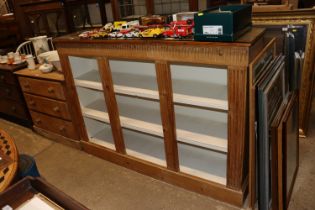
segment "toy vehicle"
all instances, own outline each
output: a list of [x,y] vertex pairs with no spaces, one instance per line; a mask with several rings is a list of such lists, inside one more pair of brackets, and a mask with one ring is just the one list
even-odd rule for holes
[[122,25],[127,23],[127,21],[115,21],[113,25],[114,26],[113,29],[114,30],[118,31],[122,29]]
[[156,38],[162,34],[165,30],[164,28],[156,27],[154,28],[149,28],[141,32],[140,31],[139,37],[152,37]]
[[141,25],[148,26],[146,25],[150,25],[165,24],[166,22],[166,18],[163,16],[157,15],[154,15],[150,16],[144,16],[140,18]]
[[112,38],[119,38],[123,37],[123,34],[118,31],[115,31],[108,34],[108,36]]
[[193,34],[193,30],[194,24],[192,20],[184,20],[180,21],[174,21],[170,23],[169,29],[164,32],[163,31],[163,36],[166,37],[177,37],[179,38],[188,36],[192,34]]
[[121,33],[124,35],[130,32],[135,29],[135,28],[139,26],[139,21],[137,20],[133,21],[132,21],[122,24],[120,32]]
[[125,38],[135,38],[139,37],[140,33],[140,32],[136,30],[132,30],[134,31],[131,31],[125,34],[124,35]]
[[100,31],[103,31],[107,33],[111,33],[113,31],[114,27],[112,23],[107,23],[105,26],[100,29]]

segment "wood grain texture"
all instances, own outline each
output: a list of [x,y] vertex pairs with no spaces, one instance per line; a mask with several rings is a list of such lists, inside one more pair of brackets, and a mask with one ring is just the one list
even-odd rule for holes
[[84,151],[88,153],[92,154],[109,161],[127,168],[134,170],[138,172],[155,178],[160,180],[204,195],[213,197],[215,199],[226,202],[239,207],[242,207],[244,198],[244,191],[240,190],[236,190],[230,189],[225,186],[205,180],[179,172],[175,172],[162,167],[127,155],[123,155],[110,150],[100,146],[86,142],[81,142]]
[[116,151],[123,154],[126,154],[126,150],[124,141],[123,136],[122,129],[119,116],[119,112],[117,103],[115,95],[113,83],[110,68],[109,62],[107,59],[103,58],[104,59],[98,59],[99,70],[101,78],[102,78],[102,82],[106,104],[110,121],[112,132],[114,139],[115,143]]
[[173,94],[171,76],[170,68],[168,63],[164,62],[156,61],[155,65],[156,67],[156,72],[159,91],[160,103],[160,109],[162,121],[164,138],[165,154],[166,154],[167,168],[175,171],[179,171],[179,166],[178,151],[176,137],[176,131],[175,118],[173,98]]
[[52,81],[45,81],[38,79],[29,78],[25,77],[19,77],[19,79],[20,85],[24,93],[25,92],[51,98],[59,100],[66,100],[66,99],[63,86],[61,83]]
[[247,67],[239,67],[229,66],[228,77],[228,99],[229,103],[228,120],[228,146],[227,169],[227,186],[233,189],[241,190],[245,174],[243,173],[246,156],[245,158],[245,144],[248,139],[248,136],[246,136],[246,129],[248,124],[247,117],[248,107],[247,100]]
[[80,141],[69,138],[66,137],[50,131],[39,127],[35,125],[34,124],[33,128],[37,133],[49,139],[67,146],[77,149],[81,150],[82,148]]
[[69,105],[65,102],[47,98],[24,93],[24,97],[25,99],[29,109],[32,110],[40,112],[56,117],[71,121],[71,115],[68,106]]
[[[0,156],[2,157],[2,161],[0,161],[0,173],[2,178],[3,178],[2,182],[0,182],[0,193],[10,186],[11,183],[13,182],[18,170],[18,160],[19,158],[17,149],[13,138],[7,133],[3,130],[0,129]],[[9,170],[5,173],[4,174],[4,169]],[[6,152],[10,152],[9,154]]]
[[[54,81],[58,81],[62,82],[66,79],[64,79],[64,75],[61,72],[55,71],[48,73],[44,73],[38,69],[35,70],[31,70],[26,68],[15,72],[15,74],[22,76],[30,77],[34,78],[45,79]],[[40,66],[38,65],[37,65],[37,68]]]
[[36,126],[41,128],[55,133],[62,136],[75,140],[79,140],[79,136],[77,132],[76,133],[76,129],[72,123],[72,122],[67,121],[49,116],[47,115],[32,111],[30,111],[34,124],[34,127],[36,124]]
[[58,52],[60,57],[61,64],[63,71],[65,79],[65,89],[66,89],[65,93],[67,97],[67,100],[68,104],[71,104],[70,109],[72,116],[73,123],[79,132],[80,140],[88,141],[89,140],[85,127],[80,105],[74,83],[74,81],[73,77],[69,60],[67,56],[63,55]]

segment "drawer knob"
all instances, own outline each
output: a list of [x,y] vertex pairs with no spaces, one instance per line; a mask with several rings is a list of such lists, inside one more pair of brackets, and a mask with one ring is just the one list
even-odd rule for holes
[[38,124],[42,123],[41,122],[41,120],[39,119],[35,119],[35,123]]
[[24,85],[24,88],[30,88],[30,85],[27,81]]
[[2,80],[2,82],[5,78],[5,76],[4,75],[0,75],[0,80]]
[[11,91],[10,89],[6,88],[5,91],[7,95],[10,95]]
[[61,109],[57,106],[53,108],[54,113],[55,112],[59,112],[60,110]]
[[35,101],[32,100],[28,103],[31,105],[35,105]]
[[48,93],[53,93],[54,91],[55,90],[51,87],[48,88]]
[[65,126],[60,126],[59,129],[60,132],[64,132],[66,130]]
[[11,109],[13,112],[16,112],[16,107],[14,106],[12,106]]

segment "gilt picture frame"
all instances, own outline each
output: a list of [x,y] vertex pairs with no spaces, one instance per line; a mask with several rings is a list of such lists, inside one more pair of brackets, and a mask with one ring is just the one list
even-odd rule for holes
[[[290,25],[295,26],[302,26],[306,28],[305,44],[304,61],[303,68],[301,76],[300,97],[299,118],[299,133],[300,137],[306,137],[308,131],[309,123],[309,115],[310,117],[312,99],[314,82],[315,72],[314,66],[315,48],[315,9],[300,9],[298,10],[284,11],[270,12],[254,13],[252,18],[253,26],[264,27],[267,29],[266,34],[268,37],[268,29],[279,27],[279,34],[282,33],[282,26],[286,26]],[[274,35],[276,35],[275,31],[273,31]],[[277,46],[279,48],[279,40]]]

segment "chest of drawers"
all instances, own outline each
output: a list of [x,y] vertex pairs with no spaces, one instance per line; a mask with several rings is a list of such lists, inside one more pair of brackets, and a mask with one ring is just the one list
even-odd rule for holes
[[44,135],[56,140],[62,140],[62,143],[69,143],[73,145],[78,145],[79,136],[75,126],[72,120],[72,116],[70,107],[68,103],[64,83],[64,76],[61,74],[56,72],[48,73],[43,73],[38,70],[32,70],[25,69],[15,72],[18,76],[19,82],[25,98],[27,106],[33,120],[35,130]]
[[11,121],[26,125],[31,125],[32,123],[30,116],[27,109],[19,83],[14,73],[16,71],[20,69],[25,67],[26,64],[14,65],[0,64],[0,116]]

